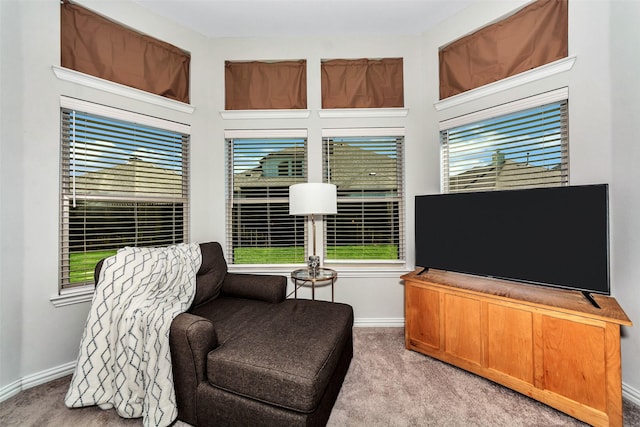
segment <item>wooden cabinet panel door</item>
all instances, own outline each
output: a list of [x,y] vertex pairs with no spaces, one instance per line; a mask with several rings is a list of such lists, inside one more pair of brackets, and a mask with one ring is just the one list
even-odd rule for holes
[[595,296],[602,309],[591,307],[578,292],[528,286],[519,283],[478,277],[432,269],[423,274],[415,272],[404,275],[405,285],[406,347],[418,351],[490,379],[540,401],[594,426],[603,427],[623,427],[622,402],[620,340],[620,325],[632,326],[632,323],[614,298],[599,295]]
[[487,307],[487,314],[486,335],[487,339],[486,352],[486,367],[499,372],[526,382],[532,384],[534,379],[533,350],[533,324],[532,313],[527,311],[489,303]]
[[439,295],[439,292],[407,284],[405,290],[405,318],[406,326],[407,346],[426,346],[438,351],[440,347]]
[[606,388],[607,380],[605,370],[606,366],[605,329],[601,327],[543,315],[544,388],[596,409],[604,411],[606,407]]
[[448,355],[471,363],[480,367],[482,360],[482,340],[481,317],[481,303],[477,299],[473,299],[450,294],[445,294],[443,311],[445,335],[445,351]]

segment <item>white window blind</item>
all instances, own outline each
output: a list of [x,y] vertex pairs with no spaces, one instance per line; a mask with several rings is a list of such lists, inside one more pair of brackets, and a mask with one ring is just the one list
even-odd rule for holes
[[[189,196],[189,134],[124,120],[128,117],[134,120],[141,115],[119,111],[122,117],[114,118],[63,107],[61,112],[61,237],[60,279],[62,288],[93,283],[93,269],[100,259],[112,255],[120,248],[126,246],[161,246],[185,242],[188,238]],[[162,125],[162,119],[150,118],[150,122]],[[96,106],[96,110],[110,112],[108,107]],[[175,123],[167,122],[167,129],[175,128]]]
[[404,236],[403,137],[398,131],[395,135],[380,128],[377,133],[370,130],[363,130],[360,136],[353,136],[356,132],[342,131],[342,136],[337,136],[339,130],[325,130],[323,140],[324,181],[337,185],[337,214],[325,217],[325,257],[328,262],[368,262],[400,261],[405,259]]
[[288,198],[290,185],[307,181],[306,132],[296,131],[285,132],[226,131],[227,147],[228,180],[227,195],[227,245],[230,262],[234,264],[292,264],[305,262],[305,217],[289,215],[289,203]]
[[[495,190],[568,185],[568,100],[563,100],[549,103],[502,115],[443,129],[440,134],[442,151],[442,192],[447,193]],[[464,122],[464,117],[456,121]]]

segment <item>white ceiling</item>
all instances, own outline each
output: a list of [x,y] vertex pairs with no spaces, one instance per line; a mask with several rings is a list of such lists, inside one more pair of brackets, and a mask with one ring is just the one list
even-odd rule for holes
[[133,0],[138,4],[156,13],[209,37],[237,37],[329,35],[418,34],[460,11],[475,0]]

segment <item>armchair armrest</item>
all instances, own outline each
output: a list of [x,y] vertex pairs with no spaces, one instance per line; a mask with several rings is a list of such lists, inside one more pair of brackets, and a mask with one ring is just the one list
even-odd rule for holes
[[207,319],[188,313],[182,313],[175,317],[171,324],[169,337],[175,393],[179,414],[179,419],[191,424],[196,425],[196,389],[199,382],[206,381],[206,366],[207,354],[218,345],[218,338],[213,323]]
[[222,285],[222,294],[242,298],[256,299],[272,303],[276,303],[284,301],[286,297],[287,277],[278,275],[264,275],[236,273],[227,273]]

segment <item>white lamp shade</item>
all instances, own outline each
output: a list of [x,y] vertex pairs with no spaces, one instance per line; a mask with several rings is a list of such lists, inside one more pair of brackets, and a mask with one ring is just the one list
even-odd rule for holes
[[337,214],[337,190],[335,184],[319,183],[302,183],[289,186],[289,215]]

